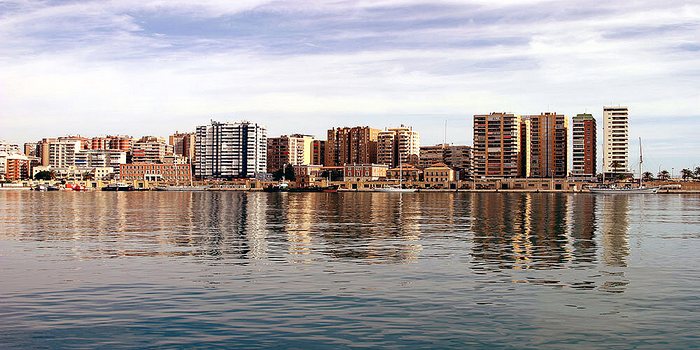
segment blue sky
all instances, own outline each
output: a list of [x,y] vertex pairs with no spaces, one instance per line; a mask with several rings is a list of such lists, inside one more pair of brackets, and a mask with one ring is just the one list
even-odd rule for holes
[[648,169],[700,166],[700,3],[689,1],[594,2],[590,1],[371,1],[283,2],[255,0],[229,1],[128,0],[116,1],[48,1],[0,0],[0,139],[18,143],[67,134],[98,135],[109,134],[166,135],[217,120],[254,120],[267,126],[271,135],[302,132],[323,136],[331,126],[369,125],[380,128],[406,124],[420,131],[423,145],[442,142],[444,121],[448,120],[448,143],[472,144],[471,115],[500,110],[529,115],[551,110],[570,116],[587,111],[600,119],[603,105],[628,105],[631,112],[631,139],[644,138]]

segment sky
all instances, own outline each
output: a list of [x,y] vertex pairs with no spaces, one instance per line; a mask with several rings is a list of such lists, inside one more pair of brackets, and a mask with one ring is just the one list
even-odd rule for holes
[[643,138],[646,170],[696,167],[700,162],[700,1],[545,1],[535,0],[413,1],[353,1],[171,0],[65,1],[0,0],[0,139],[19,144],[44,138],[72,134],[87,136],[115,134],[167,136],[177,130],[188,131],[212,121],[250,120],[267,126],[269,136],[293,133],[313,134],[323,138],[330,127],[367,125],[381,129],[406,124],[420,132],[422,145],[442,143],[447,123],[447,143],[472,144],[472,115],[501,111],[524,115],[552,111],[570,116],[588,111],[601,121],[603,105],[626,105],[630,110],[631,159],[637,157],[637,137]]

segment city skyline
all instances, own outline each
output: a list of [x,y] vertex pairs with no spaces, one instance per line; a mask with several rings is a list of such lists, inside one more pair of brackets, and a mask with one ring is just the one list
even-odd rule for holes
[[211,1],[196,5],[179,2],[60,2],[30,3],[9,1],[0,6],[1,80],[7,87],[0,99],[0,138],[16,144],[69,134],[95,135],[116,134],[167,136],[176,130],[189,131],[214,119],[224,122],[245,119],[266,125],[270,136],[305,132],[322,138],[328,127],[362,125],[384,128],[406,124],[421,132],[421,145],[442,144],[444,120],[448,120],[447,143],[471,145],[473,115],[504,111],[522,115],[556,112],[571,117],[587,111],[601,123],[603,105],[624,105],[630,107],[630,159],[635,160],[637,137],[644,139],[646,170],[695,167],[700,146],[694,131],[700,129],[697,39],[700,34],[700,6],[679,1],[626,4],[555,3],[539,1],[490,3],[482,1],[463,3],[390,2],[317,4],[305,1],[292,4],[262,1],[228,3]]

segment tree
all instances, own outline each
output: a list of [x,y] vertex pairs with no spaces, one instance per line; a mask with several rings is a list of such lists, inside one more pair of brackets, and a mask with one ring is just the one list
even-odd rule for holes
[[282,168],[277,170],[278,171],[273,172],[273,178],[275,181],[279,181],[283,178],[286,180],[293,181],[295,180],[295,176],[293,166],[289,165],[287,165]]
[[663,171],[659,172],[658,176],[657,176],[659,180],[665,181],[669,179],[670,177],[670,173],[666,170],[661,170]]
[[643,181],[652,181],[653,179],[653,175],[652,173],[647,171],[642,174],[642,177]]
[[700,166],[697,166],[694,170],[694,174],[695,178],[696,178],[700,179]]
[[693,171],[690,170],[690,169],[684,168],[686,169],[682,169],[681,172],[682,179],[687,181],[688,179],[693,177]]
[[616,160],[615,160],[611,162],[610,167],[612,168],[613,172],[617,172],[618,169],[622,167],[622,163],[620,161]]
[[44,171],[40,171],[36,173],[34,177],[36,181],[37,180],[51,180],[55,178],[55,174],[51,171],[45,170]]

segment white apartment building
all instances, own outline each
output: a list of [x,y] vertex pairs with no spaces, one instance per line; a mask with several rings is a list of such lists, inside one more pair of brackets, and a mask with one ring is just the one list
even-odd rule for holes
[[113,150],[96,150],[83,150],[76,152],[74,160],[74,165],[79,168],[104,168],[108,167],[113,169],[113,172],[118,174],[120,168],[120,164],[126,164],[126,152]]
[[56,168],[65,168],[75,166],[75,154],[81,150],[81,141],[75,140],[62,140],[49,143],[49,166]]
[[205,125],[196,127],[195,168],[195,176],[199,178],[218,178],[223,179],[253,177],[266,173],[267,163],[267,135],[266,128],[259,124],[246,121],[227,123],[212,121],[210,125]]
[[603,109],[603,135],[604,141],[603,148],[604,156],[603,171],[606,173],[627,173],[629,168],[629,129],[628,108],[623,106],[612,107],[606,106]]
[[384,131],[380,131],[378,135],[377,154],[377,162],[380,164],[386,164],[393,168],[399,166],[399,158],[403,164],[411,163],[417,164],[420,152],[420,139],[418,131],[412,131],[412,127],[401,126],[396,128],[389,128]]

